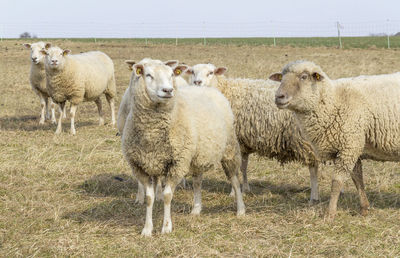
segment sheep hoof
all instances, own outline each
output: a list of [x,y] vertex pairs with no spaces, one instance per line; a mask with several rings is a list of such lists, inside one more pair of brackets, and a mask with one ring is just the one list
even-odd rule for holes
[[172,232],[172,225],[173,224],[169,223],[168,224],[163,226],[161,233],[164,234],[168,234]]
[[56,136],[57,135],[61,134],[61,130],[62,129],[58,128],[57,129],[55,132]]
[[56,124],[58,122],[54,119],[52,119],[51,122],[52,124]]
[[152,229],[150,228],[145,228],[147,227],[143,228],[142,232],[141,233],[142,236],[147,237],[151,237],[152,233]]
[[143,205],[144,203],[144,196],[141,196],[137,195],[135,201],[136,205],[137,204]]
[[233,188],[232,188],[230,193],[229,196],[234,197],[235,196],[235,192]]
[[245,192],[248,193],[250,192],[250,187],[248,183],[244,184],[243,185],[242,189],[243,187],[242,192],[245,193]]
[[194,216],[199,216],[201,211],[201,209],[197,207],[193,208],[193,210],[191,211],[191,215]]
[[369,212],[369,208],[361,208],[361,211],[360,212],[362,216],[367,216]]
[[44,119],[40,119],[39,124],[42,125],[44,124]]
[[102,118],[100,119],[99,120],[99,125],[101,126],[105,124],[104,119]]
[[76,130],[75,129],[71,129],[71,133],[72,135],[76,135]]
[[238,210],[237,213],[237,217],[240,217],[245,215],[245,209],[240,209],[242,210]]
[[310,199],[309,201],[309,205],[316,205],[320,203],[321,202],[317,199]]
[[335,217],[336,214],[333,212],[327,212],[327,214],[326,214],[324,219],[326,222],[331,223],[334,221]]

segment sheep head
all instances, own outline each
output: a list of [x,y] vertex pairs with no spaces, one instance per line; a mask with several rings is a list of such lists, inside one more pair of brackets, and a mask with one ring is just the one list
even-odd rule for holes
[[181,74],[183,70],[188,68],[184,65],[177,65],[179,61],[172,61],[162,62],[158,60],[152,60],[147,58],[137,63],[132,65],[132,69],[138,79],[142,78],[145,86],[146,92],[152,102],[157,103],[165,103],[169,101],[174,98],[176,89],[174,81],[174,77]]
[[188,69],[186,72],[190,74],[190,78],[189,82],[191,85],[202,86],[215,86],[211,84],[213,84],[213,80],[215,76],[222,75],[227,71],[227,67],[220,67],[216,68],[214,65],[209,63],[210,64],[198,64]]
[[298,61],[287,64],[284,68],[283,72],[274,74],[269,77],[272,80],[282,82],[275,95],[275,102],[278,108],[284,109],[285,108],[301,113],[308,112],[314,109],[318,103],[320,98],[320,88],[323,87],[324,82],[329,79],[319,66],[311,62],[305,61]]
[[41,53],[45,55],[46,57],[45,61],[45,65],[51,69],[57,70],[63,68],[65,63],[65,57],[70,54],[71,51],[67,49],[65,50],[62,49],[58,47],[52,47],[46,50],[41,50]]
[[45,54],[44,54],[40,51],[49,49],[51,46],[51,44],[50,43],[38,42],[36,43],[31,44],[27,43],[24,43],[23,46],[31,50],[31,54],[30,56],[32,63],[37,64],[43,64],[45,58]]

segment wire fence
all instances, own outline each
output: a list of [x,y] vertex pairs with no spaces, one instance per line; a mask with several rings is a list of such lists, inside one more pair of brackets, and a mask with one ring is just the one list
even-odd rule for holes
[[[255,39],[253,44],[279,45],[292,44],[296,45],[311,46],[322,44],[327,46],[334,45],[348,47],[365,47],[374,45],[378,47],[400,47],[400,40],[395,35],[400,33],[400,20],[369,21],[359,22],[306,22],[266,21],[253,22],[192,22],[188,21],[176,22],[144,22],[140,23],[116,22],[29,22],[0,23],[0,38],[19,38],[24,31],[40,38],[90,38],[95,40],[100,39],[116,39],[120,38],[141,39],[147,44],[159,42],[155,39],[168,39],[175,44],[191,42],[206,44],[221,42],[216,39],[224,38],[233,40],[224,40],[225,43],[234,43],[236,38]],[[341,39],[363,37],[367,42],[358,42],[352,39],[348,45]],[[367,39],[371,37],[376,39]],[[298,39],[293,41],[289,39]]]

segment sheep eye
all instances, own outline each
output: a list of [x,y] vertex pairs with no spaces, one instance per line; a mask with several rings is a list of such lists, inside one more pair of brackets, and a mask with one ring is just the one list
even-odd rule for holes
[[303,74],[301,77],[302,80],[306,80],[308,77],[308,75],[307,74]]
[[149,74],[146,74],[146,77],[152,79],[153,79],[153,76]]
[[210,76],[213,75],[213,72],[211,72],[206,76]]

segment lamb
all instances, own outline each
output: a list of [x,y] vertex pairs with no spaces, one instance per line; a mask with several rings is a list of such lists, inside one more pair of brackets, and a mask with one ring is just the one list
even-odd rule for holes
[[32,44],[26,43],[22,45],[31,50],[31,56],[30,54],[31,61],[30,76],[29,78],[32,89],[40,99],[41,109],[39,124],[44,124],[45,120],[50,118],[49,109],[51,109],[51,122],[56,123],[55,114],[55,105],[50,97],[50,96],[46,87],[46,75],[44,65],[45,54],[44,56],[41,52],[41,50],[48,49],[51,47],[51,44],[40,41]]
[[174,75],[179,74],[178,67],[173,71],[171,67],[156,62],[146,62],[133,65],[135,76],[130,85],[133,89],[133,103],[122,134],[122,151],[134,174],[145,187],[147,207],[145,225],[142,231],[142,235],[151,236],[153,227],[152,220],[152,208],[154,201],[154,187],[153,182],[160,177],[165,178],[165,187],[163,191],[164,209],[164,217],[162,233],[171,233],[172,225],[170,210],[172,197],[176,186],[184,176],[190,172],[193,176],[194,186],[194,205],[192,215],[198,215],[201,210],[201,184],[203,172],[208,171],[217,161],[221,162],[226,176],[230,179],[236,194],[238,216],[244,215],[245,209],[237,175],[240,165],[240,152],[233,125],[233,115],[228,102],[221,93],[214,89],[208,88],[177,87],[174,82]]
[[212,64],[197,64],[186,71],[191,74],[189,84],[200,86],[213,86],[220,90],[229,101],[236,119],[235,124],[235,128],[240,146],[242,161],[241,169],[243,177],[243,191],[249,191],[250,189],[247,178],[247,173],[248,157],[252,153],[271,158],[275,158],[283,164],[292,161],[299,161],[309,167],[311,186],[311,190],[310,203],[319,201],[318,182],[318,163],[317,158],[309,142],[305,140],[304,136],[298,126],[291,112],[279,110],[274,103],[274,96],[279,84],[270,80],[233,79],[222,76],[228,68],[222,67],[217,68]]
[[[70,55],[70,50],[63,50],[58,47],[52,47],[47,50],[42,50],[42,53],[46,55],[45,68],[47,79],[47,87],[50,95],[54,101],[60,105],[61,111],[64,107],[67,100],[71,103],[70,113],[71,115],[71,131],[72,135],[76,134],[75,124],[74,123],[77,106],[84,101],[94,101],[97,106],[100,119],[99,120],[100,125],[104,124],[104,117],[100,96],[104,93],[111,109],[111,122],[113,126],[115,125],[114,104],[114,98],[116,94],[116,88],[114,74],[114,66],[112,60],[105,54],[99,51],[93,51],[74,55]],[[56,134],[61,133],[62,127],[62,117],[60,114]]]
[[337,203],[344,181],[350,173],[358,191],[362,215],[368,215],[369,203],[364,188],[361,159],[370,159],[380,161],[400,161],[400,106],[399,102],[400,96],[400,73],[357,77],[332,80],[326,75],[318,65],[308,61],[298,61],[287,64],[284,68],[282,73],[273,74],[270,78],[281,82],[280,86],[276,93],[275,102],[279,108],[292,110],[304,131],[306,136],[312,143],[321,160],[334,160],[335,171],[332,178],[330,201],[326,214],[329,221],[334,219],[337,209]]

